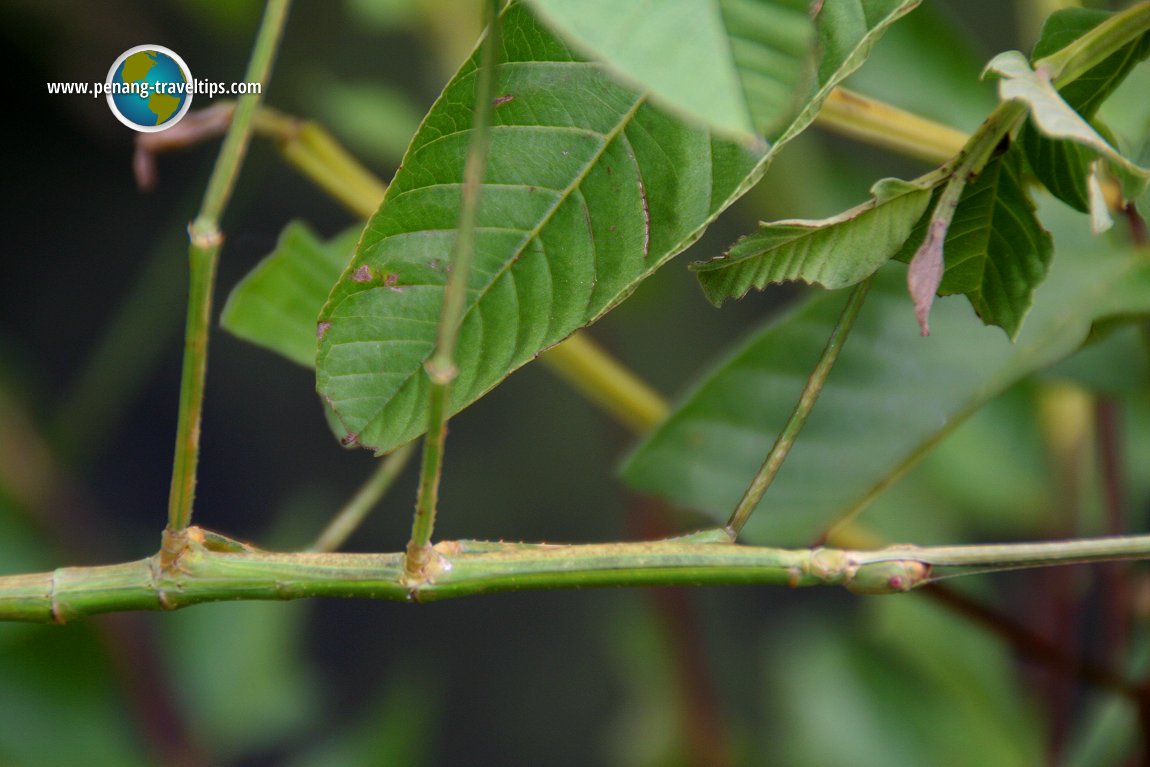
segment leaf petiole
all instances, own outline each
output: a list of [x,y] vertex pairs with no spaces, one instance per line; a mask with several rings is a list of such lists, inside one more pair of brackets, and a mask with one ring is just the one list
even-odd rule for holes
[[[241,97],[208,184],[199,214],[189,227],[190,284],[176,441],[165,537],[178,542],[191,521],[198,460],[211,308],[216,268],[223,237],[219,229],[219,220],[229,199],[252,133],[252,122],[264,88],[258,92]],[[270,0],[264,14],[245,78],[247,82],[258,82],[266,85],[290,5],[290,0]]]
[[867,278],[853,288],[816,366],[810,375],[795,407],[759,470],[728,520],[726,527],[733,538],[737,537],[770,486],[794,444],[817,400],[862,307],[871,279]]
[[444,289],[435,350],[424,366],[429,382],[428,425],[424,445],[416,510],[404,565],[405,576],[414,582],[423,579],[434,554],[430,545],[436,514],[452,383],[458,374],[455,353],[460,323],[464,313],[467,287],[475,245],[475,231],[481,186],[487,167],[490,126],[495,95],[495,71],[500,45],[499,0],[490,0],[487,6],[489,19],[477,75],[475,107],[461,195],[458,225],[451,261],[451,270]]

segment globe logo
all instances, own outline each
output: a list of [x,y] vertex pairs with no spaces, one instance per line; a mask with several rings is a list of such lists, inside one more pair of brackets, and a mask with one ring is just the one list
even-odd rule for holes
[[112,112],[120,122],[136,131],[155,132],[167,129],[178,123],[190,108],[192,100],[193,80],[188,66],[176,53],[166,47],[154,45],[140,45],[129,49],[119,56],[109,71],[106,83],[107,99]]

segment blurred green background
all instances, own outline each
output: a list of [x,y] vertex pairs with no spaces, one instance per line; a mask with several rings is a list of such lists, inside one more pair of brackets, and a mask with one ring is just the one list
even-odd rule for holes
[[[1018,658],[983,630],[924,596],[863,600],[832,590],[738,589],[592,591],[490,596],[419,607],[363,601],[208,605],[173,614],[109,616],[61,628],[0,624],[0,765],[254,765],[583,764],[993,765],[1117,763],[1136,740],[1132,711],[1120,702]],[[133,135],[113,118],[102,98],[45,95],[44,81],[99,81],[123,49],[150,42],[175,49],[200,79],[240,81],[261,7],[259,2],[9,2],[0,7],[0,35],[18,96],[1,125],[5,140],[3,276],[0,280],[0,534],[0,574],[137,558],[155,551],[164,520],[177,399],[187,234],[218,144],[162,155],[154,192],[137,191],[132,176]],[[452,422],[437,536],[597,542],[666,534],[703,524],[696,516],[629,494],[613,474],[633,438],[539,366],[528,366]],[[271,549],[305,546],[372,468],[370,455],[341,450],[326,428],[310,372],[217,331],[212,341],[196,522]],[[460,0],[300,0],[294,6],[266,103],[323,124],[384,179],[393,173],[410,135],[478,34],[479,3]],[[597,339],[669,397],[681,392],[724,350],[797,295],[796,289],[771,291],[713,310],[683,264],[717,254],[761,218],[826,216],[862,200],[876,177],[921,173],[922,166],[812,131],[785,151],[762,184],[592,332]],[[1027,381],[969,422],[863,518],[887,538],[919,542],[1039,537],[1075,531],[1068,507],[1087,520],[1098,502],[1088,456],[1073,487],[1043,428],[1050,384]],[[1050,3],[955,3],[932,2],[895,27],[851,86],[970,131],[994,104],[994,87],[977,80],[982,64],[1001,48],[1028,48]],[[227,216],[216,306],[295,218],[333,236],[355,220],[283,163],[270,145],[255,141]],[[1094,570],[1004,576],[963,586],[1036,630],[1089,654],[1109,652],[1097,629],[1101,585]],[[410,470],[347,548],[362,551],[396,551],[406,543],[415,488]],[[1116,391],[1131,466],[1150,462],[1144,380]],[[1143,476],[1132,499],[1144,528],[1148,497]],[[1145,640],[1134,631],[1131,658]]]

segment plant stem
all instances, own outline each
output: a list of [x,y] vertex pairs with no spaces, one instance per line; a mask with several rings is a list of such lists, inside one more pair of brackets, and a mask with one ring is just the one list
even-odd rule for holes
[[935,164],[944,163],[962,150],[969,136],[962,131],[903,110],[875,99],[854,92],[838,86],[830,92],[815,120],[819,126],[855,140]]
[[187,528],[191,518],[198,460],[200,429],[206,371],[206,363],[213,285],[219,246],[219,237],[213,242],[205,242],[200,233],[193,233],[190,251],[190,281],[176,443],[169,500],[167,532],[177,535]]
[[210,228],[208,233],[218,235],[215,228],[229,200],[250,140],[256,112],[270,78],[270,74],[290,6],[290,0],[268,0],[245,76],[245,82],[260,82],[260,93],[244,95],[238,99],[233,116],[207,187],[198,220]]
[[783,464],[813,407],[861,309],[870,283],[869,278],[853,288],[816,366],[809,377],[796,405],[770,452],[733,512],[726,526],[733,536],[737,536],[758,505]]
[[[673,680],[674,701],[667,701],[667,706],[677,711],[687,763],[720,767],[733,764],[733,752],[729,730],[720,702],[703,628],[703,620],[696,603],[695,595],[683,589],[671,588],[652,588],[643,593],[657,622],[659,644],[670,661],[668,673]],[[635,498],[628,503],[625,528],[630,539],[643,540],[665,538],[677,532],[671,508],[662,502],[649,499]]]
[[189,296],[175,454],[165,536],[173,542],[164,551],[178,551],[180,539],[191,520],[198,459],[213,287],[222,235],[219,228],[219,219],[229,199],[250,138],[254,113],[267,84],[272,63],[285,22],[291,0],[268,0],[245,78],[248,82],[261,82],[260,93],[241,97],[208,184],[200,211],[189,228],[190,241],[189,256],[190,267]]
[[[1147,558],[1141,547],[1150,544],[1150,535],[1133,535],[1075,539],[1050,542],[918,547],[922,555],[918,560],[937,567],[986,568],[990,571],[1001,571],[1030,568],[1037,562],[1067,564],[1075,564],[1098,561],[1116,561]],[[887,551],[901,550],[903,546],[888,547]]]
[[310,597],[353,597],[413,601],[428,601],[493,592],[593,587],[768,584],[793,586],[840,585],[860,594],[900,593],[933,582],[931,568],[943,566],[964,568],[953,575],[1132,558],[1150,559],[1150,535],[1040,543],[939,547],[895,546],[873,551],[830,549],[777,549],[704,541],[725,540],[722,533],[699,540],[680,538],[649,542],[584,545],[515,544],[497,542],[453,541],[436,544],[435,568],[414,584],[405,572],[406,553],[372,554],[276,553],[258,550],[192,526],[185,532],[186,543],[171,566],[164,566],[164,551],[147,559],[109,566],[64,568],[51,572],[0,577],[0,620],[62,623],[87,615],[128,610],[172,610],[199,603],[228,600],[281,600]]
[[[1094,411],[1103,504],[1105,511],[1105,534],[1110,535],[1122,535],[1128,528],[1128,506],[1125,496],[1126,481],[1124,474],[1125,464],[1121,433],[1122,413],[1116,401],[1112,397],[1102,396],[1096,398]],[[1129,581],[1120,565],[1108,564],[1099,572],[1099,585],[1103,596],[1102,619],[1102,644],[1106,659],[1119,659],[1125,655],[1129,643],[1129,631],[1132,621],[1133,603]]]
[[375,470],[356,494],[345,505],[328,524],[308,550],[312,552],[331,552],[340,548],[347,539],[359,526],[370,511],[387,491],[406,466],[414,450],[413,444],[409,443],[397,449],[381,460]]
[[663,420],[669,409],[666,400],[648,384],[608,354],[584,332],[580,332],[544,353],[540,358],[554,372],[587,398],[637,434],[644,434]]
[[411,580],[422,578],[432,555],[430,541],[435,522],[452,383],[458,374],[454,356],[459,326],[462,319],[475,243],[475,228],[482,181],[486,172],[490,125],[495,94],[495,70],[500,46],[499,1],[489,0],[487,34],[482,44],[475,88],[475,108],[461,194],[458,229],[451,259],[452,267],[444,289],[436,348],[424,366],[429,379],[428,429],[425,438],[417,503],[404,569]]
[[1071,675],[1079,681],[1110,690],[1131,699],[1136,699],[1139,693],[1134,685],[1115,670],[1074,654],[1068,653],[1064,647],[1034,632],[1013,618],[996,611],[943,584],[935,583],[923,589],[922,593],[980,626],[1007,643],[1025,660],[1042,664],[1058,672]]

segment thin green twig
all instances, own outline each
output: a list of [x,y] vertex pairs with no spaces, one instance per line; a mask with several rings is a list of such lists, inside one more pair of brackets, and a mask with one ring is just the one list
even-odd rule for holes
[[436,347],[425,367],[430,382],[428,428],[425,438],[418,495],[405,568],[407,575],[414,580],[421,577],[432,554],[430,543],[435,521],[452,384],[458,372],[455,362],[455,350],[458,332],[463,313],[474,246],[474,235],[482,181],[486,172],[490,125],[495,93],[495,69],[500,46],[499,0],[489,0],[487,33],[482,45],[475,87],[476,103],[461,195],[458,229],[451,259],[452,269],[445,286]]
[[222,236],[218,222],[229,199],[250,139],[254,113],[266,87],[291,0],[269,0],[262,20],[246,75],[246,81],[261,83],[260,93],[241,97],[207,187],[200,212],[189,227],[190,245],[189,251],[190,283],[177,432],[164,550],[169,560],[180,547],[180,539],[191,520],[198,459],[213,288]]
[[268,0],[245,76],[245,82],[259,82],[261,86],[258,93],[244,95],[238,99],[233,117],[208,184],[197,221],[202,220],[212,234],[219,235],[216,227],[229,200],[251,137],[255,115],[267,87],[274,61],[286,22],[291,0]]
[[870,282],[869,278],[852,289],[838,321],[829,338],[818,363],[808,379],[796,405],[761,467],[733,512],[726,526],[733,536],[737,536],[758,505],[780,469],[814,406],[830,372],[862,307]]

